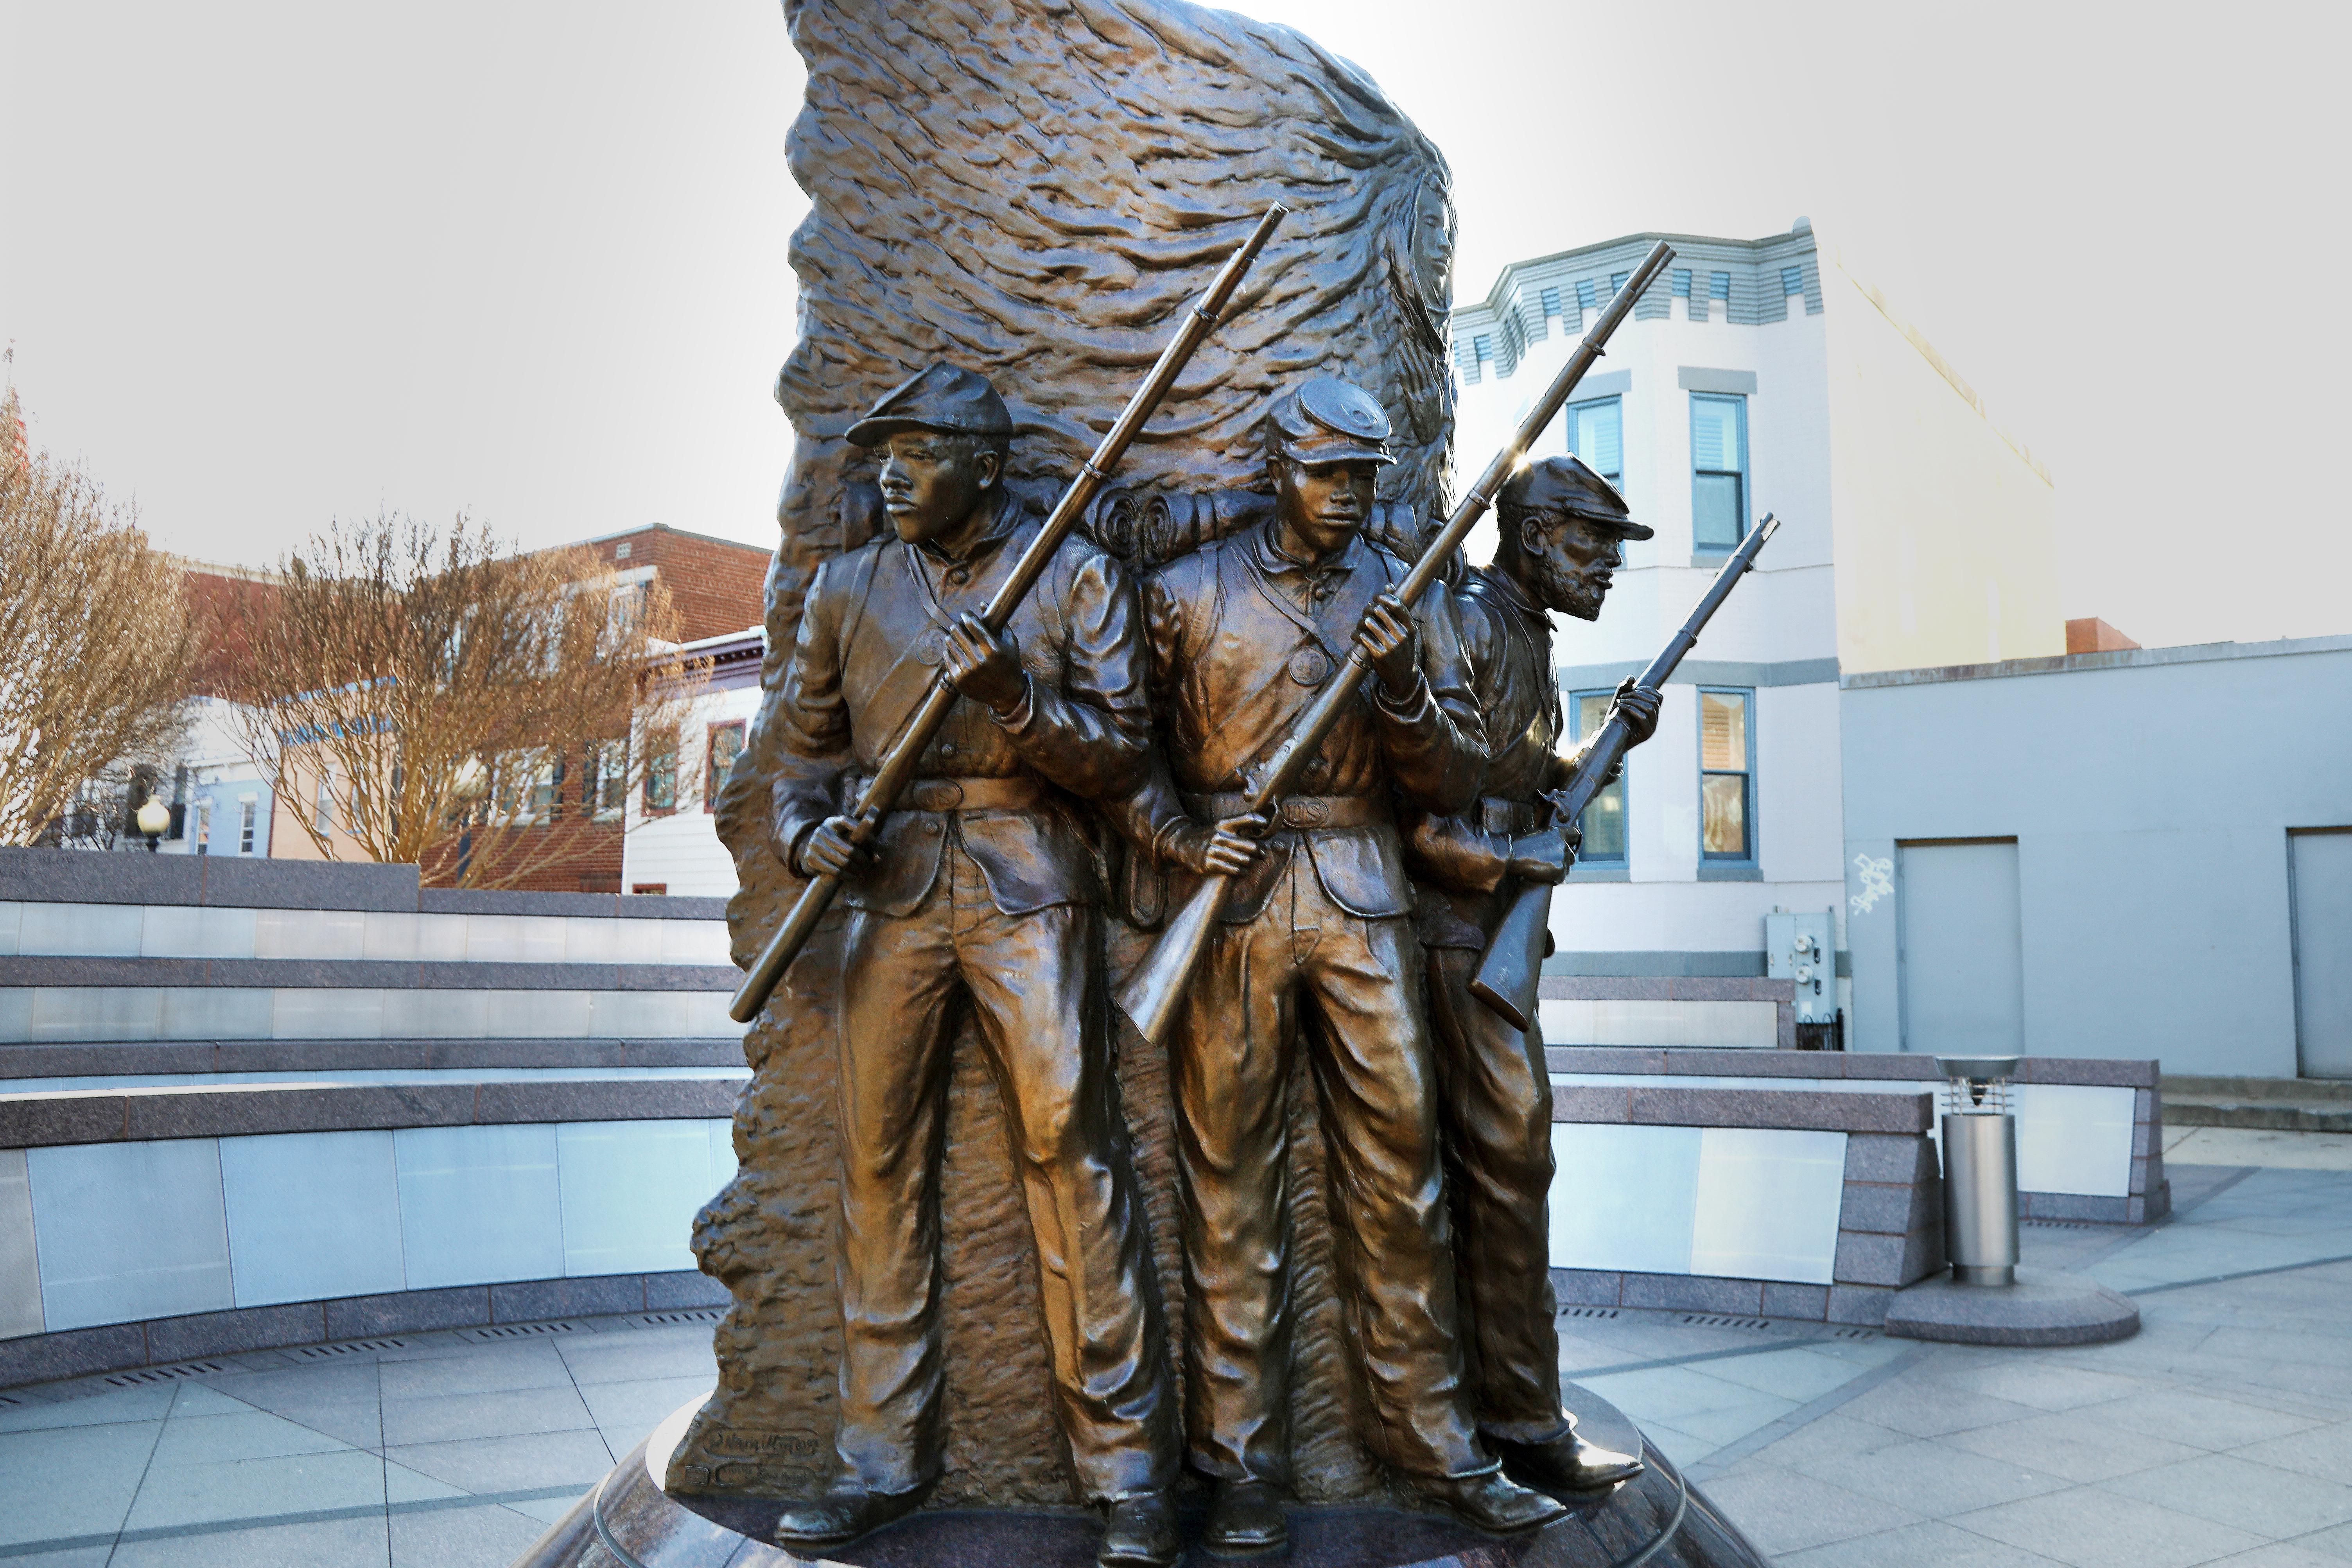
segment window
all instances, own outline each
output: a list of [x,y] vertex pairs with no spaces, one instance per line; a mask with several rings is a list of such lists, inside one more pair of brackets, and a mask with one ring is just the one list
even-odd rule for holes
[[1752,782],[1754,749],[1752,717],[1753,691],[1703,689],[1699,690],[1702,802],[1702,861],[1753,861],[1755,858]]
[[1672,292],[1674,297],[1688,300],[1693,299],[1693,272],[1689,269],[1675,269],[1672,273]]
[[1803,290],[1801,268],[1790,267],[1780,269],[1780,278],[1784,297],[1802,294]]
[[646,762],[642,795],[645,810],[649,813],[666,813],[675,810],[677,802],[677,746],[676,735],[649,736],[650,750]]
[[1483,374],[1485,367],[1494,357],[1491,338],[1486,335],[1476,335],[1473,341],[1474,356],[1479,371]]
[[1561,300],[1559,289],[1556,287],[1545,287],[1538,291],[1542,312],[1548,322],[1552,318],[1561,315]]
[[364,795],[361,782],[355,778],[352,784],[347,819],[347,826],[352,833],[360,833],[364,821]]
[[1597,308],[1597,293],[1594,282],[1590,279],[1579,280],[1575,286],[1576,294],[1580,310],[1590,310]]
[[1728,551],[1736,547],[1746,531],[1745,454],[1745,396],[1691,394],[1691,440],[1694,478],[1693,495],[1694,542],[1696,549]]
[[250,856],[255,852],[257,820],[257,802],[250,796],[240,798],[238,851],[239,856]]
[[[1730,298],[1730,275],[1727,272],[1709,272],[1709,301],[1720,300],[1725,302],[1727,315]],[[1711,319],[1712,306],[1710,302],[1708,310]]]
[[625,742],[613,740],[589,748],[586,776],[587,805],[596,818],[608,820],[619,815],[623,809],[626,780],[627,754]]
[[527,808],[531,820],[542,822],[553,820],[562,783],[562,765],[560,759],[551,759],[539,764],[531,771]]
[[667,892],[667,882],[654,882],[652,883],[633,883],[630,891],[633,896],[666,896]]
[[1567,448],[1622,491],[1622,400],[1615,396],[1570,405],[1566,413]]
[[1609,283],[1609,293],[1612,299],[1624,289],[1630,278],[1630,271],[1620,271],[1611,274]]
[[740,721],[710,726],[708,736],[703,805],[706,811],[715,810],[715,804],[743,749],[746,725]]
[[[1578,855],[1577,865],[1623,868],[1628,860],[1626,781],[1622,775],[1593,797],[1581,816],[1582,844]],[[1605,721],[1614,693],[1611,689],[1573,692],[1570,699],[1571,741],[1580,742],[1598,731]]]
[[320,835],[330,832],[331,827],[332,784],[331,773],[322,773],[317,790],[314,810],[313,830]]

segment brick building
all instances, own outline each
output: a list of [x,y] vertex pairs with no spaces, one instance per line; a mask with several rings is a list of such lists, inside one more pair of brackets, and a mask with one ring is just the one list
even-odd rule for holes
[[771,552],[756,546],[656,524],[582,542],[578,547],[590,550],[626,579],[639,581],[658,578],[667,590],[678,617],[677,640],[690,644],[762,626],[764,612],[764,581]]

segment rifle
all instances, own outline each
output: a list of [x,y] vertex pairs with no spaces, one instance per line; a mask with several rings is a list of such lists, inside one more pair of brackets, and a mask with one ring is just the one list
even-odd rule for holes
[[[1446,563],[1594,362],[1603,354],[1605,342],[1674,257],[1672,248],[1662,241],[1654,247],[1601,315],[1545,391],[1395,590],[1409,607],[1444,571]],[[1118,1005],[1145,1039],[1161,1045],[1232,890],[1232,879],[1209,875],[1171,921],[1160,938],[1118,993]],[[1255,814],[1291,791],[1352,704],[1370,668],[1370,659],[1359,644],[1296,721],[1289,735],[1253,776],[1245,797],[1246,814]]]
[[[1521,1031],[1528,1027],[1536,1016],[1540,964],[1549,941],[1549,914],[1555,883],[1523,882],[1483,955],[1468,991]],[[1635,682],[1638,689],[1658,692],[1712,617],[1780,525],[1769,513],[1736,549],[1689,617]],[[1571,828],[1631,747],[1626,725],[1613,711],[1585,752],[1570,784],[1551,797],[1554,826]]]
[[[1227,260],[1111,426],[980,615],[989,630],[1000,633],[1224,310],[1288,209],[1279,203],[1269,205],[1248,238]],[[891,746],[855,805],[852,837],[860,845],[869,842],[913,774],[918,761],[959,697],[942,671]],[[730,1018],[747,1024],[756,1017],[838,891],[841,879],[823,873],[811,880],[759,956],[729,1006]]]

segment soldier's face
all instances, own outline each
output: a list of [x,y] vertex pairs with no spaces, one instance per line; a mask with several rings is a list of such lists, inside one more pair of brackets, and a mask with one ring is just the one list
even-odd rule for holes
[[887,437],[878,482],[886,509],[899,537],[913,543],[931,540],[965,520],[983,495],[997,482],[1001,469],[1000,454],[966,437],[913,429]]
[[1359,460],[1316,464],[1286,457],[1276,458],[1272,465],[1276,492],[1278,517],[1297,540],[1317,554],[1327,554],[1343,546],[1369,520],[1374,502],[1378,464]]
[[1522,520],[1521,549],[1532,569],[1534,595],[1544,606],[1585,620],[1597,620],[1615,571],[1622,563],[1622,537],[1614,531],[1580,517],[1535,514]]

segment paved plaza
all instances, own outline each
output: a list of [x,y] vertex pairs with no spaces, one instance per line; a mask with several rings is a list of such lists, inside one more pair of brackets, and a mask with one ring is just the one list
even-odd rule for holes
[[[2266,1163],[2175,1163],[2176,1217],[2163,1226],[2028,1226],[2028,1263],[2078,1270],[2137,1297],[2146,1325],[2134,1341],[2082,1350],[2001,1351],[1916,1344],[1862,1330],[1616,1310],[1571,1309],[1562,1321],[1565,1369],[1627,1410],[1784,1568],[2157,1567],[2220,1562],[2256,1568],[2339,1568],[2352,1557],[2352,1152],[2316,1134],[2229,1135],[2203,1129],[2169,1139],[2176,1160],[2227,1156]],[[502,1568],[656,1423],[713,1381],[709,1312],[457,1331],[257,1354],[0,1394],[0,1563],[53,1568]]]

